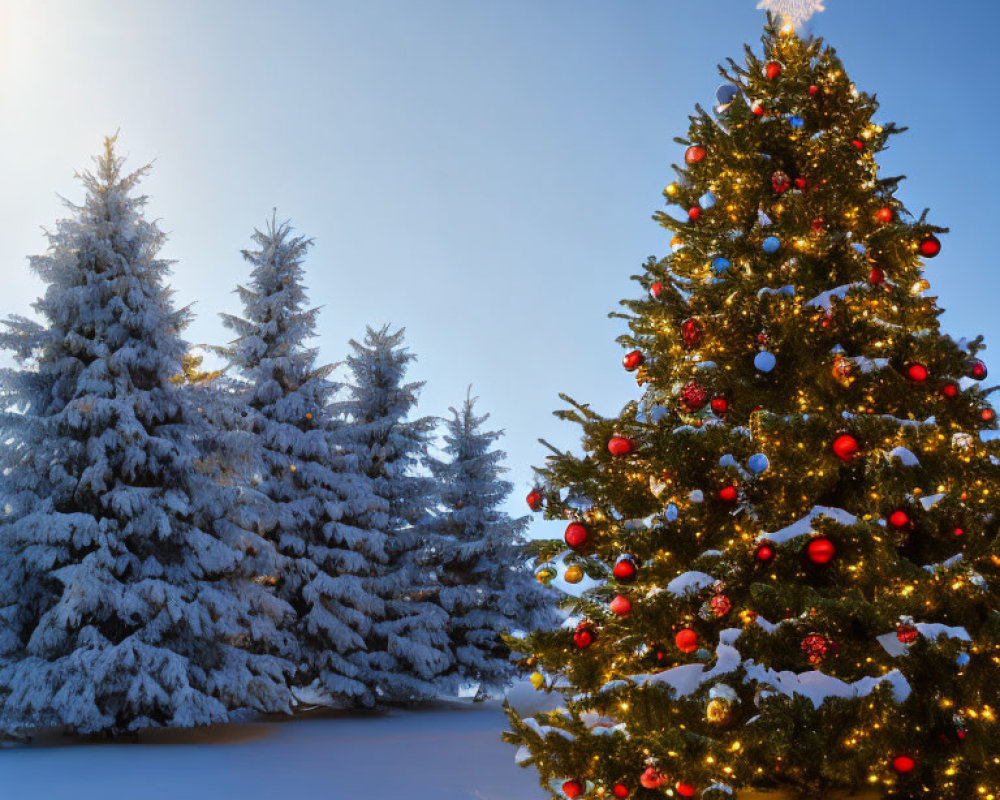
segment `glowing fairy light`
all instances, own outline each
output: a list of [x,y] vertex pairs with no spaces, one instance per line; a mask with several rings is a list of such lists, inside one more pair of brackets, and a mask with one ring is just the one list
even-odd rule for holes
[[800,27],[815,13],[825,11],[823,0],[760,0],[757,6],[758,9],[770,11],[781,19],[783,23],[782,31],[790,32]]

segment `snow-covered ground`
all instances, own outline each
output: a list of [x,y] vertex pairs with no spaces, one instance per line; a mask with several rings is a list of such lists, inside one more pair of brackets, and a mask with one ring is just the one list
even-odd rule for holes
[[25,746],[0,748],[0,798],[30,798],[34,800],[180,800],[264,800],[354,800],[358,798],[421,800],[540,800],[544,797],[534,771],[520,769],[514,762],[515,749],[499,740],[507,722],[497,701],[482,704],[454,703],[427,709],[375,715],[347,714],[290,721],[231,725],[183,731],[158,731],[144,734],[139,742],[81,743],[71,739],[56,739]]

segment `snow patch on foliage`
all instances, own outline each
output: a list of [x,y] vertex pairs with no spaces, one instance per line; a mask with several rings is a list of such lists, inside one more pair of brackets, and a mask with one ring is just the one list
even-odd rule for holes
[[860,283],[851,283],[834,288],[823,292],[805,303],[808,306],[821,308],[829,312],[832,310],[832,302],[834,298],[843,300],[852,288],[864,288],[865,285]]
[[822,506],[815,506],[808,514],[782,529],[771,533],[765,532],[758,535],[758,540],[769,540],[778,544],[782,544],[800,536],[807,535],[813,532],[812,521],[820,517],[827,517],[842,525],[852,525],[857,523],[857,517],[842,509]]
[[[916,623],[915,626],[921,635],[932,641],[936,641],[939,637],[944,636],[964,641],[972,641],[965,627],[953,627],[937,623]],[[890,656],[896,657],[904,655],[908,652],[908,647],[898,640],[896,631],[877,636],[877,640]]]
[[684,573],[671,581],[667,587],[667,591],[678,597],[682,597],[688,594],[694,594],[702,589],[711,585],[715,582],[715,578],[703,572],[695,571],[690,571]]
[[917,457],[909,449],[900,446],[895,448],[887,454],[888,459],[899,458],[901,462],[904,466],[919,467],[920,463]]

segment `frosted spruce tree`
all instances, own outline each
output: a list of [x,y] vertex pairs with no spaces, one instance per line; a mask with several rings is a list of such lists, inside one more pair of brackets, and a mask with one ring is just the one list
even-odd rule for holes
[[0,460],[0,727],[12,732],[56,724],[81,732],[115,733],[155,725],[189,726],[227,720],[231,709],[283,710],[290,707],[282,660],[266,654],[280,639],[283,608],[266,589],[250,580],[234,542],[239,534],[248,546],[266,546],[249,531],[235,531],[222,511],[238,502],[237,489],[218,485],[202,466],[197,445],[204,430],[184,391],[170,379],[180,373],[186,346],[179,337],[190,313],[173,308],[166,282],[170,263],[157,256],[166,236],[142,215],[146,198],[135,191],[148,166],[125,175],[111,137],[93,172],[81,175],[87,198],[48,234],[49,251],[29,261],[47,289],[34,306],[43,323],[8,317],[0,343],[14,354],[19,367],[0,373],[5,410],[0,416],[4,446]]
[[479,683],[478,697],[483,697],[489,689],[501,688],[515,675],[515,668],[502,635],[515,630],[546,628],[554,622],[552,599],[527,570],[521,542],[529,520],[525,517],[514,519],[500,509],[513,486],[502,478],[504,452],[493,447],[503,432],[482,429],[489,415],[477,416],[474,411],[475,399],[468,395],[460,410],[450,409],[451,417],[445,421],[444,458],[428,461],[436,483],[440,507],[425,526],[433,551],[429,556],[441,585],[437,599],[449,617],[448,632],[453,663],[447,675],[456,684]]
[[244,416],[238,428],[251,436],[249,461],[252,485],[266,500],[255,523],[275,542],[282,560],[277,586],[278,594],[296,610],[299,672],[295,681],[337,702],[370,705],[374,699],[373,679],[364,640],[372,634],[371,620],[384,614],[384,601],[364,584],[372,561],[380,558],[383,533],[363,527],[386,516],[388,504],[371,492],[372,480],[356,470],[357,460],[332,445],[338,423],[331,414],[330,401],[337,387],[329,378],[333,365],[317,365],[317,351],[305,344],[314,337],[318,309],[307,307],[303,262],[312,240],[294,235],[288,222],[277,224],[272,217],[265,230],[253,232],[254,249],[242,251],[252,269],[250,283],[237,289],[243,304],[243,317],[223,315],[224,324],[239,336],[224,352],[244,380],[240,396]]
[[404,330],[391,333],[387,325],[379,330],[368,329],[363,343],[349,342],[354,352],[346,358],[351,375],[345,399],[334,406],[345,422],[338,435],[342,453],[356,460],[357,468],[371,480],[374,492],[384,504],[368,516],[368,524],[383,534],[369,541],[373,553],[363,588],[379,598],[381,605],[366,639],[368,648],[366,660],[380,702],[407,702],[434,697],[441,688],[440,677],[450,664],[445,612],[432,601],[436,586],[432,575],[423,568],[424,548],[420,523],[426,518],[434,488],[431,478],[417,473],[424,460],[434,421],[429,417],[408,420],[422,383],[404,383],[407,364],[415,358],[402,345]]

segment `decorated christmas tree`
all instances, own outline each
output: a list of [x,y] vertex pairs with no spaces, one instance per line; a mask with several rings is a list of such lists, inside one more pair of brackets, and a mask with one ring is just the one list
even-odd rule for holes
[[693,114],[676,180],[665,189],[669,211],[655,216],[673,235],[669,256],[650,259],[637,279],[645,296],[626,300],[625,366],[642,386],[640,398],[609,419],[570,399],[562,416],[583,426],[583,454],[554,453],[528,503],[566,524],[564,540],[538,544],[539,576],[578,568],[595,582],[564,602],[571,615],[565,629],[527,637],[524,656],[537,686],[560,695],[565,703],[553,712],[510,716],[521,763],[536,768],[553,797],[750,797],[761,791],[820,800],[851,792],[902,800],[992,798],[1000,792],[1000,733],[996,721],[1000,675],[1000,518],[995,511],[1000,482],[1000,448],[981,433],[997,425],[979,381],[986,378],[981,339],[957,341],[942,333],[921,264],[939,253],[942,229],[910,214],[895,194],[900,179],[879,176],[876,158],[899,128],[876,121],[877,103],[851,82],[834,50],[768,18],[761,57],[747,47],[745,63],[728,62],[714,109]]
[[429,560],[441,587],[436,598],[449,617],[447,627],[453,663],[446,676],[455,683],[478,683],[480,698],[509,682],[516,672],[503,634],[512,630],[530,630],[553,625],[551,598],[526,568],[523,547],[528,518],[512,518],[500,508],[512,489],[511,483],[502,479],[504,452],[493,447],[503,432],[483,429],[489,415],[475,414],[475,398],[468,396],[460,409],[451,408],[451,417],[445,420],[444,457],[428,462],[436,484],[439,507],[423,529],[431,549]]
[[238,288],[244,316],[223,315],[224,324],[238,336],[223,352],[244,381],[236,385],[233,408],[241,412],[227,421],[230,460],[241,465],[242,477],[262,502],[245,505],[256,513],[246,518],[276,546],[281,561],[272,573],[278,595],[296,611],[296,651],[288,654],[299,664],[294,683],[337,703],[370,705],[375,697],[371,671],[366,667],[365,637],[371,633],[371,617],[383,610],[383,601],[363,586],[372,561],[381,555],[381,533],[364,527],[372,512],[386,504],[372,493],[372,481],[357,469],[357,460],[342,455],[333,441],[338,422],[333,419],[330,403],[336,386],[328,377],[334,366],[317,364],[317,350],[308,343],[314,338],[318,308],[308,308],[304,276],[304,259],[312,241],[292,233],[291,225],[271,219],[265,230],[253,232],[254,248],[242,252],[252,269],[248,284]]
[[19,362],[0,376],[5,409],[0,418],[4,441],[0,490],[0,728],[13,731],[56,725],[82,732],[116,733],[156,725],[187,726],[228,720],[231,710],[288,711],[291,698],[285,683],[289,663],[270,654],[281,647],[288,608],[260,583],[244,558],[250,548],[263,552],[269,546],[254,531],[237,527],[226,514],[241,502],[239,487],[223,484],[200,446],[209,432],[179,376],[187,347],[180,337],[190,313],[174,307],[166,281],[170,263],[158,256],[166,235],[143,215],[146,198],[136,190],[148,167],[127,174],[110,137],[93,173],[82,173],[87,198],[48,234],[49,250],[29,263],[47,287],[34,306],[40,321],[8,317],[0,342]]

